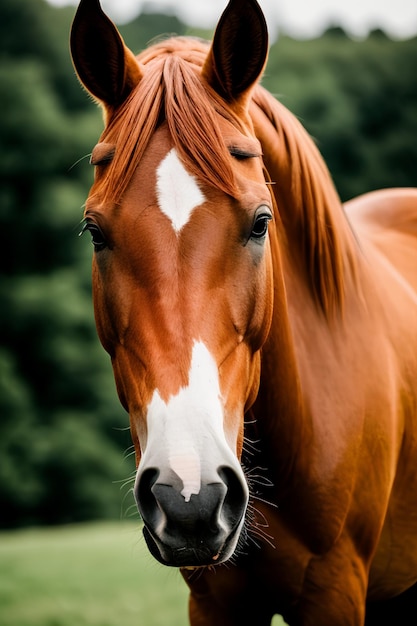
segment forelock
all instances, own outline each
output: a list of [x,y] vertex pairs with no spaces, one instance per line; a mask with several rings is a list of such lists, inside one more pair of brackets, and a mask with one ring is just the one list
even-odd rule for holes
[[240,120],[227,105],[200,77],[201,69],[208,50],[207,45],[185,38],[175,38],[151,47],[137,58],[143,69],[143,76],[138,85],[110,120],[100,140],[115,146],[114,157],[108,167],[101,191],[102,201],[116,203],[120,201],[154,132],[162,122],[166,121],[176,150],[189,171],[203,181],[233,196],[237,193],[230,154],[219,127],[219,115],[239,128]]

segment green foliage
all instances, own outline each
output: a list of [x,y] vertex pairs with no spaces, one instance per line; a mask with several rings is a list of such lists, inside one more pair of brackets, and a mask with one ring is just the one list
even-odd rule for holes
[[[96,339],[90,292],[90,246],[78,237],[83,204],[93,175],[87,158],[101,131],[101,115],[81,90],[71,69],[67,45],[72,12],[55,10],[41,0],[3,0],[0,9],[0,99],[2,106],[0,121],[0,238],[2,257],[0,280],[0,497],[0,526],[75,521],[100,517],[119,517],[122,512],[124,495],[118,483],[131,473],[134,464],[124,462],[122,451],[130,446],[126,417],[117,399],[109,361]],[[69,98],[70,90],[78,95]]]
[[[0,7],[0,246],[2,254],[0,285],[0,526],[68,522],[100,517],[118,517],[131,501],[123,502],[127,487],[121,491],[119,483],[133,472],[133,460],[123,461],[123,451],[130,447],[127,418],[117,400],[110,364],[96,337],[90,293],[90,246],[87,238],[78,238],[83,206],[93,174],[87,158],[102,129],[101,113],[77,82],[71,65],[67,41],[74,8],[55,9],[42,0],[2,0]],[[383,186],[417,185],[417,39],[395,43],[377,31],[364,41],[353,42],[339,29],[332,29],[318,40],[297,42],[283,36],[272,46],[264,84],[297,115],[317,141],[343,199]],[[147,14],[120,28],[128,45],[137,52],[158,35],[190,32],[176,17]]]

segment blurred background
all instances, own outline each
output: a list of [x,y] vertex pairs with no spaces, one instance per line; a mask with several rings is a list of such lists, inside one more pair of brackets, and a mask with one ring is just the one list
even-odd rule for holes
[[[77,83],[68,53],[68,35],[75,6],[54,6],[44,0],[0,0],[0,350],[0,527],[5,529],[106,519],[121,519],[133,514],[129,479],[134,471],[127,417],[117,399],[109,360],[96,338],[90,291],[91,248],[88,237],[79,238],[82,209],[94,173],[87,159],[102,129],[101,113]],[[369,20],[358,25],[334,11],[316,25],[315,17],[296,27],[283,9],[274,14],[271,7],[292,2],[265,2],[272,33],[272,47],[263,84],[300,118],[321,149],[343,201],[369,190],[391,186],[417,186],[417,11],[411,12],[401,26],[394,17]],[[122,20],[120,29],[128,45],[137,53],[159,33],[196,34],[207,37],[226,2],[204,3],[215,8],[214,16],[201,10],[201,25],[195,10],[186,24],[188,2],[165,3],[165,13],[159,13],[163,4],[108,2],[104,3],[114,19]],[[400,0],[387,3],[404,17]],[[409,0],[409,8],[417,7],[415,0]],[[193,1],[194,8],[204,4]]]

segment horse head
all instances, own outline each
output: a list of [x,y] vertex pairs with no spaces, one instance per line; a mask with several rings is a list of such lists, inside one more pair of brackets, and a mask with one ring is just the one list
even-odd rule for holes
[[251,94],[267,59],[267,33],[263,16],[255,0],[231,0],[219,22],[211,45],[179,37],[157,44],[136,57],[124,43],[114,24],[102,13],[98,0],[82,0],[75,17],[71,37],[72,58],[80,80],[104,110],[105,130],[91,157],[96,176],[86,203],[85,224],[94,244],[93,293],[96,323],[101,342],[110,355],[120,400],[128,412],[138,465],[134,493],[144,524],[144,534],[151,553],[165,565],[194,567],[225,562],[235,552],[244,523],[250,493],[240,462],[244,437],[244,416],[257,396],[260,374],[260,351],[270,328],[273,296],[271,255],[268,224],[274,216],[273,201],[264,176],[261,149],[248,114]]

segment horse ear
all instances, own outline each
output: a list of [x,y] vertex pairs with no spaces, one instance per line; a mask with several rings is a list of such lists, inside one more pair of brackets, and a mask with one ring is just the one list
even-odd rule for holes
[[86,89],[107,108],[115,108],[125,100],[131,91],[138,83],[141,77],[140,67],[133,54],[126,46],[115,25],[102,11],[99,0],[81,0],[74,18],[71,31],[70,42],[71,53],[74,66],[80,80]]
[[256,0],[230,0],[217,26],[211,48],[202,71],[203,76],[221,97],[230,103],[242,99],[259,78],[265,65],[268,52],[268,33],[265,19],[261,9]]

